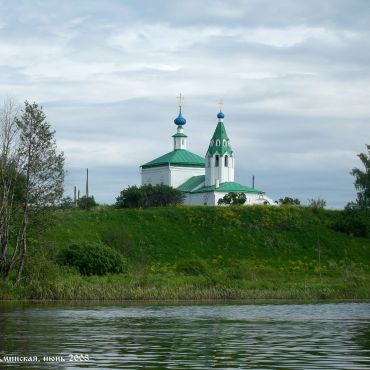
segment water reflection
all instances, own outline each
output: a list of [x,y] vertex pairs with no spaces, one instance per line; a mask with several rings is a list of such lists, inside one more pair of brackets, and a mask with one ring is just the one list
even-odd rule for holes
[[[272,305],[214,305],[192,306],[52,306],[0,306],[0,355],[63,356],[67,362],[27,364],[11,364],[6,366],[20,369],[37,368],[50,368],[71,369],[80,368],[111,369],[213,369],[370,369],[370,303],[336,304]],[[90,362],[68,362],[70,354],[89,354]]]

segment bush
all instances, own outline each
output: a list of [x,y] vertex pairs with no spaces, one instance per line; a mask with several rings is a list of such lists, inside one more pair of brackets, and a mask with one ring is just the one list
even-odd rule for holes
[[357,207],[353,205],[348,204],[345,209],[338,217],[333,226],[334,230],[361,237],[370,237],[370,222],[369,218],[366,214],[366,211]]
[[94,197],[94,196],[89,197],[85,196],[83,196],[79,199],[78,203],[78,207],[81,209],[83,209],[88,210],[98,205],[95,200]]
[[279,203],[282,205],[300,205],[300,200],[298,198],[284,197],[279,199]]
[[240,193],[230,192],[227,194],[222,198],[218,200],[218,205],[232,205],[230,206],[237,205],[243,205],[246,201],[246,197],[245,193]]
[[71,197],[67,196],[67,197],[61,199],[59,205],[60,208],[63,209],[70,209],[74,208],[75,205],[74,202]]
[[116,208],[128,208],[151,207],[168,206],[180,204],[184,201],[184,194],[178,190],[166,185],[144,185],[140,187],[135,186],[131,186],[121,191],[119,196],[116,199]]
[[92,242],[74,243],[61,253],[60,261],[62,264],[74,267],[79,271],[81,275],[101,275],[123,273],[126,269],[126,264],[124,258],[117,252],[108,246],[102,243]]
[[199,258],[188,258],[190,259],[185,259],[176,264],[176,271],[185,275],[190,275],[194,276],[203,275],[206,273],[208,267],[206,261],[203,260]]
[[320,211],[320,210],[324,209],[326,205],[326,201],[323,199],[319,198],[317,199],[309,199],[309,208],[311,208],[312,212],[315,213],[319,213]]

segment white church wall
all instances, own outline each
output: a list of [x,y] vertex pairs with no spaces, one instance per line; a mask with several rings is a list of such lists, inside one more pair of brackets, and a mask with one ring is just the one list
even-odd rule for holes
[[214,200],[215,200],[214,193],[212,192],[208,192],[206,193],[187,193],[184,202],[185,205],[208,205],[212,206],[215,205]]
[[205,168],[191,167],[162,166],[161,166],[161,167],[146,168],[141,170],[141,185],[153,184],[152,185],[162,184],[174,187],[175,188],[181,185],[189,179],[194,176],[205,175]]
[[[270,205],[275,205],[275,204],[272,199],[263,194],[253,193],[245,193],[246,197],[246,200],[245,205],[265,204],[266,200]],[[229,193],[225,192],[215,192],[215,203],[213,204],[217,205],[218,204],[218,200],[222,198],[227,194]]]
[[194,167],[182,167],[170,166],[170,183],[169,185],[175,188],[176,188],[181,185],[192,177],[195,176],[203,175],[205,174],[205,170],[204,168]]
[[150,184],[155,185],[162,184],[170,186],[171,179],[170,178],[171,173],[169,167],[161,166],[163,167],[159,167],[147,168],[141,170],[141,183],[142,185],[146,185]]

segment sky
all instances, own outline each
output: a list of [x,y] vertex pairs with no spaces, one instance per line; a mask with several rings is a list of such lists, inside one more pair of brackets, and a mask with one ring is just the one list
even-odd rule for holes
[[9,96],[22,104],[26,100],[40,104],[56,133],[58,147],[64,151],[66,159],[66,195],[72,195],[74,185],[84,193],[86,167],[90,174],[90,191],[100,203],[112,204],[123,188],[140,183],[140,165],[172,150],[172,135],[177,131],[173,122],[178,112],[176,97],[180,92],[185,96],[183,113],[187,120],[188,150],[204,156],[216,125],[220,98],[224,100],[225,125],[235,156],[235,181],[250,186],[254,174],[256,187],[275,200],[287,196],[299,198],[303,204],[310,199],[324,198],[329,208],[340,208],[356,197],[350,170],[362,164],[356,155],[365,151],[365,145],[370,143],[370,2],[366,0],[228,0],[179,1],[68,0],[62,1],[0,0],[0,102]]

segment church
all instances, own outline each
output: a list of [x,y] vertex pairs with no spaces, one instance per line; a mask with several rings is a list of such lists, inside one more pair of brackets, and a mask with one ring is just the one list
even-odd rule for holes
[[246,205],[259,204],[275,204],[272,199],[268,198],[263,191],[234,182],[235,158],[224,124],[224,114],[221,110],[217,115],[218,121],[204,158],[187,150],[187,136],[184,131],[186,120],[182,114],[181,96],[180,94],[179,116],[174,120],[177,130],[173,137],[173,150],[142,165],[141,170],[141,185],[152,184],[152,185],[163,184],[176,188],[185,194],[184,205],[217,205],[219,200],[231,192],[246,194]]

